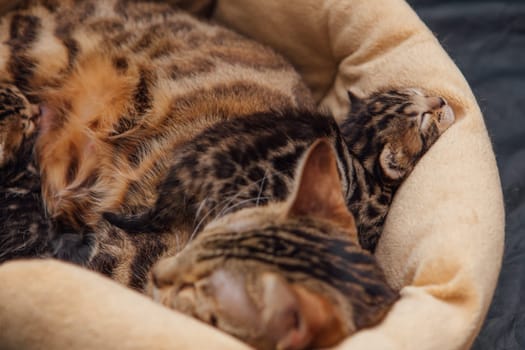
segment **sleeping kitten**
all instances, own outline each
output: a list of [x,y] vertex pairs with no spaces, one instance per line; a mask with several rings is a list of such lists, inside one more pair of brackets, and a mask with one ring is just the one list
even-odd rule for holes
[[[41,174],[43,201],[53,227],[52,242],[43,242],[44,253],[70,260],[102,273],[137,290],[142,290],[152,265],[163,257],[172,257],[182,250],[190,255],[199,251],[186,244],[207,237],[201,229],[251,211],[270,224],[276,203],[293,203],[294,175],[304,153],[331,155],[315,147],[320,137],[337,152],[336,162],[341,182],[328,188],[339,188],[350,208],[354,197],[371,210],[355,210],[357,224],[383,221],[393,192],[440,133],[431,133],[436,127],[441,133],[451,122],[450,118],[441,120],[448,107],[411,90],[381,94],[385,108],[372,115],[364,138],[348,124],[342,137],[334,119],[317,113],[311,96],[293,68],[271,50],[217,26],[200,22],[165,5],[122,1],[43,1],[43,5],[9,13],[0,23],[1,76],[44,107],[35,151]],[[260,289],[255,295],[274,289],[290,300],[292,308],[308,300],[320,310],[347,310],[331,320],[329,312],[320,312],[321,322],[306,310],[296,322],[292,311],[291,324],[306,325],[284,342],[290,327],[282,327],[284,334],[277,335],[269,328],[282,326],[280,317],[272,321],[265,320],[265,333],[252,337],[233,333],[250,342],[296,347],[332,343],[354,330],[378,322],[396,296],[390,292],[371,258],[357,248],[353,218],[341,204],[333,217],[315,214],[319,208],[283,211],[278,231],[288,232],[290,225],[305,225],[301,228],[320,240],[320,255],[311,261],[319,264],[341,258],[341,252],[331,248],[346,247],[357,260],[345,259],[357,279],[349,285],[314,274],[326,266],[311,266],[312,273],[291,274],[278,263],[280,256],[271,257],[249,276]],[[140,224],[132,235],[102,219],[104,211],[122,214],[121,227],[130,218]],[[362,304],[375,290],[347,295],[348,287],[368,284],[381,287],[377,298]],[[240,287],[238,274],[232,270],[217,275]],[[362,305],[364,322],[347,312],[350,306]],[[385,121],[387,109],[397,113],[394,123]],[[374,134],[376,123],[393,132]],[[218,320],[218,326],[230,332],[226,323]],[[336,324],[334,335],[324,328]],[[204,270],[218,267],[213,264],[202,264]],[[361,158],[360,149],[373,149]],[[160,219],[150,227],[147,218]],[[243,315],[225,313],[225,319]],[[261,226],[267,238],[272,231]],[[357,149],[343,139],[353,139]],[[255,323],[246,323],[248,333]],[[117,222],[120,216],[107,216]],[[291,296],[298,295],[299,304]],[[408,133],[414,137],[399,137]]]
[[343,195],[337,156],[331,141],[321,138],[305,151],[298,164],[293,189],[285,202],[272,201],[265,205],[242,209],[213,221],[176,256],[162,260],[153,268],[149,293],[154,299],[167,306],[192,315],[251,344],[258,349],[300,349],[331,346],[359,329],[377,324],[399,296],[389,287],[373,256],[359,247],[353,215],[348,210]]
[[[145,234],[170,231],[193,219],[193,233],[187,246],[175,256],[162,259],[152,270],[149,292],[152,297],[165,305],[194,316],[240,338],[259,349],[298,349],[329,346],[360,329],[378,324],[398,296],[389,288],[373,257],[358,245],[363,232],[380,233],[393,194],[421,157],[454,120],[453,112],[442,98],[425,96],[418,90],[408,89],[374,94],[364,101],[352,96],[353,109],[344,125],[346,133],[341,135],[333,118],[319,114],[293,111],[243,117],[222,123],[208,129],[174,152],[172,165],[166,178],[159,188],[159,197],[154,207],[141,214],[129,217],[106,213],[106,219],[130,232]],[[358,232],[356,225],[363,227],[371,222],[377,223],[371,231]],[[354,131],[351,126],[361,124],[360,129]],[[350,209],[359,214],[354,219]]]
[[428,96],[418,89],[404,89],[374,93],[362,100],[349,93],[351,108],[348,118],[341,124],[341,131],[351,155],[361,165],[362,171],[356,165],[357,179],[356,189],[347,200],[347,205],[357,219],[360,245],[364,248],[374,252],[382,231],[386,217],[394,194],[421,158],[438,138],[455,120],[454,112],[445,99],[438,96]]
[[46,111],[40,119],[40,130],[36,144],[36,159],[41,172],[42,200],[58,240],[56,255],[104,272],[119,281],[141,290],[148,267],[162,254],[173,254],[182,247],[190,234],[181,226],[178,236],[169,231],[153,242],[149,237],[130,237],[124,232],[99,222],[104,211],[124,210],[154,203],[158,184],[163,180],[170,162],[171,152],[205,129],[223,121],[250,114],[293,108],[313,110],[314,104],[309,92],[294,69],[281,57],[269,49],[221,27],[200,21],[165,4],[121,1],[44,1],[31,1],[29,8],[9,12],[0,20],[0,75],[4,81],[18,88]]
[[160,184],[156,204],[139,214],[128,216],[119,216],[113,213],[105,213],[105,219],[129,232],[168,232],[188,218],[194,218],[199,223],[194,228],[194,235],[208,222],[230,212],[251,206],[264,204],[270,201],[282,201],[287,197],[292,186],[294,168],[306,148],[319,138],[329,137],[338,153],[338,164],[347,206],[356,218],[360,244],[367,250],[374,251],[394,194],[397,189],[421,157],[454,120],[454,113],[442,97],[427,97],[418,89],[404,89],[376,93],[365,99],[360,99],[349,93],[352,109],[341,127],[342,135],[334,120],[330,117],[315,113],[293,111],[255,115],[224,122],[210,128],[196,137],[190,142],[174,151],[167,178]]
[[[207,154],[223,160],[214,166],[214,173],[226,171],[228,164],[223,161],[234,150],[233,145],[244,144],[252,156],[244,154],[247,164],[257,167],[264,163],[264,158],[254,157],[262,153],[273,154],[266,162],[279,165],[285,157],[297,169],[298,174],[266,174],[267,185],[254,182],[251,194],[253,201],[242,198],[245,189],[235,188],[236,195],[224,198],[223,214],[214,213],[215,219],[178,255],[160,261],[153,270],[149,291],[153,297],[166,305],[193,315],[261,349],[330,346],[359,329],[373,325],[380,321],[398,296],[387,284],[373,257],[359,248],[354,218],[348,210],[343,192],[348,193],[348,182],[358,182],[359,172],[348,170],[361,163],[345,152],[344,144],[333,119],[321,115],[289,112],[288,115],[272,115],[241,118],[209,130],[195,138],[180,154],[179,158],[190,159],[190,153],[198,149],[197,159],[205,159]],[[422,126],[424,112],[410,117],[408,111],[415,111],[420,94],[417,90],[373,95],[368,101],[381,101],[386,110],[399,108],[387,107],[385,101],[396,96],[404,102],[411,101],[397,118],[391,114],[389,122],[397,128],[386,133],[385,144],[397,143],[398,135],[420,134],[423,143],[433,143],[450,117],[443,114],[448,110],[437,109]],[[381,169],[376,175],[384,182],[400,181],[397,176],[385,177],[393,168],[397,175],[402,166],[391,167],[393,162],[383,163],[380,157],[369,154],[378,163],[371,167]],[[192,179],[195,188],[201,188],[213,177],[208,173],[199,173]],[[223,144],[208,151],[209,141],[217,139],[222,131],[235,136],[222,138]],[[224,193],[221,187],[208,193],[207,199],[220,198]],[[386,114],[377,114],[366,118],[368,122],[375,120],[376,129]],[[284,157],[272,138],[289,152],[292,144],[298,149]],[[414,150],[414,144],[401,144],[405,161],[408,150]],[[378,132],[370,141],[367,149],[372,149],[382,135]],[[239,169],[237,176],[250,176],[249,166]],[[280,188],[277,184],[281,175],[289,187]],[[181,167],[176,173],[180,175],[192,169]],[[407,173],[414,164],[411,159],[405,166]],[[239,181],[227,181],[223,184],[239,185]],[[353,97],[354,108],[360,103],[364,103]],[[430,104],[436,99],[420,98]],[[243,151],[236,153],[237,159],[242,159]],[[18,145],[32,145],[32,141]],[[284,203],[283,193],[289,197]],[[263,186],[271,188],[270,194]],[[7,135],[7,124],[3,125]],[[408,137],[414,143],[415,137]]]

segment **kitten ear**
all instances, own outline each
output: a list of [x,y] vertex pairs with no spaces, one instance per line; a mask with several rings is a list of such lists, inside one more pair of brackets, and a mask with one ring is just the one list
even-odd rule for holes
[[357,232],[353,215],[348,210],[345,199],[342,192],[342,187],[337,166],[337,159],[330,143],[326,140],[319,140],[314,143],[306,153],[296,175],[296,186],[288,213],[289,216],[294,217],[306,216],[331,221],[351,230],[354,234]]
[[394,181],[398,181],[403,179],[407,173],[409,165],[408,165],[406,156],[402,149],[398,147],[397,148],[390,143],[386,144],[381,152],[379,159],[379,164],[381,169],[383,173],[389,180]]
[[261,277],[264,307],[262,311],[262,320],[265,337],[274,342],[276,349],[301,349],[307,347],[324,347],[332,345],[344,337],[342,325],[330,303],[320,296],[302,287],[288,283],[282,276],[272,273],[266,273]]

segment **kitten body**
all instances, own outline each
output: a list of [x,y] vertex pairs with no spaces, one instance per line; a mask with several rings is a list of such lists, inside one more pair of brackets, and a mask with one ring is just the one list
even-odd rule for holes
[[[40,5],[11,13],[2,19],[0,72],[7,82],[17,86],[31,101],[43,104],[36,153],[41,176],[43,212],[38,207],[30,209],[49,220],[53,238],[42,243],[43,251],[33,252],[37,256],[53,256],[86,266],[140,291],[148,283],[148,274],[156,261],[170,261],[182,250],[189,261],[207,250],[201,245],[212,229],[224,233],[224,242],[231,238],[231,222],[246,222],[246,213],[256,213],[263,232],[256,246],[302,239],[321,255],[297,260],[304,270],[302,274],[286,268],[277,248],[262,250],[267,260],[254,260],[245,264],[242,258],[228,258],[249,245],[222,244],[223,254],[190,267],[164,268],[171,277],[174,271],[185,272],[170,279],[153,272],[150,284],[163,280],[163,288],[178,284],[183,276],[228,280],[240,294],[248,287],[252,296],[266,295],[271,310],[266,312],[265,333],[251,336],[260,319],[235,333],[230,325],[244,315],[214,313],[220,328],[263,348],[279,344],[286,349],[331,344],[358,329],[379,322],[397,296],[387,285],[371,255],[358,247],[357,234],[368,250],[374,248],[394,192],[428,148],[451,122],[447,106],[435,103],[436,99],[411,90],[381,93],[359,103],[365,112],[351,114],[340,131],[333,118],[318,113],[298,74],[276,53],[215,25],[200,22],[165,5],[119,1],[73,3],[45,1]],[[332,199],[316,196],[297,202],[297,170],[306,152],[333,159],[328,187],[340,200],[334,210],[322,210]],[[330,262],[342,258],[355,275],[348,282],[320,278],[330,272]],[[293,323],[295,311],[303,322],[304,328],[277,327],[283,318]],[[236,226],[235,231],[242,240],[253,233],[254,225]],[[292,312],[284,318],[275,316],[283,299]],[[178,291],[163,298],[162,302],[175,308]],[[333,153],[315,151],[320,138]],[[281,218],[276,203],[291,203]],[[318,307],[324,319],[311,316],[316,313],[305,304]],[[215,323],[194,310],[185,310],[204,320]],[[335,318],[328,316],[340,306],[344,311]],[[315,181],[309,181],[306,193],[317,188]],[[310,171],[300,171],[300,179],[309,178]],[[194,274],[193,267],[207,272],[203,275]],[[378,287],[361,291],[369,283]],[[102,219],[103,212],[114,224]],[[339,247],[348,253],[332,252]]]
[[175,253],[187,238],[182,227],[178,236],[167,234],[153,242],[149,238],[129,237],[122,231],[100,222],[102,212],[153,205],[159,183],[164,179],[173,150],[216,123],[249,114],[292,108],[313,109],[313,102],[307,89],[294,69],[281,57],[269,49],[218,26],[200,21],[165,4],[118,1],[43,1],[5,15],[0,22],[1,56],[0,73],[4,81],[19,88],[31,102],[40,103],[46,111],[41,118],[36,150],[41,176],[43,203],[59,239],[54,255],[102,270],[121,282],[141,288],[134,272],[129,273],[129,265],[146,272],[150,262],[165,252]]

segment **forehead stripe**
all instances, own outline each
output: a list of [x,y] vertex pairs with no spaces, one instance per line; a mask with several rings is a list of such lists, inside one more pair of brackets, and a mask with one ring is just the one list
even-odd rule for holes
[[[373,257],[364,253],[354,245],[344,240],[326,236],[313,235],[304,230],[281,228],[268,228],[260,232],[254,231],[237,234],[222,234],[218,237],[207,239],[204,244],[205,251],[198,257],[200,261],[215,259],[234,259],[246,261],[252,260],[275,266],[284,271],[310,276],[343,289],[347,289],[347,284],[360,283],[374,277]],[[355,268],[359,265],[359,269]]]

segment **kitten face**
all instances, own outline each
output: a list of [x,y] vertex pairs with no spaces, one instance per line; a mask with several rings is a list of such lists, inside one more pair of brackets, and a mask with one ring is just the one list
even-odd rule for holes
[[444,98],[436,96],[428,96],[418,89],[410,88],[376,93],[365,99],[359,99],[349,92],[352,107],[351,114],[357,116],[349,119],[342,125],[343,133],[350,135],[347,139],[348,144],[370,172],[376,174],[384,183],[397,184],[404,180],[421,157],[439,137],[455,120],[454,112]]
[[379,322],[397,297],[387,284],[373,257],[357,245],[355,221],[347,208],[342,193],[334,152],[327,141],[318,141],[308,150],[299,166],[295,190],[285,202],[269,204],[263,207],[247,208],[225,216],[208,224],[201,234],[176,256],[162,260],[154,267],[148,291],[153,298],[165,305],[196,317],[247,342],[260,349],[297,349],[330,346],[359,329]]
[[0,84],[0,168],[1,168],[16,158],[18,152],[26,139],[30,137],[36,130],[36,119],[39,113],[37,106],[31,104],[15,85]]

